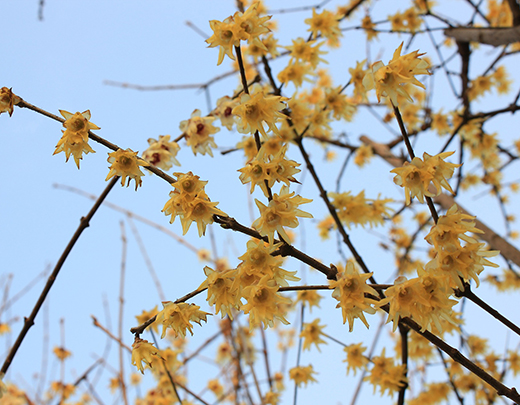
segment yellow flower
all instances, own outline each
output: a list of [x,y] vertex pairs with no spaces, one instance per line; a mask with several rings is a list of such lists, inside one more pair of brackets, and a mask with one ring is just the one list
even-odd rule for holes
[[0,114],[7,112],[11,116],[12,116],[14,105],[16,105],[20,102],[20,98],[13,93],[12,94],[12,89],[3,86],[0,90]]
[[374,273],[360,274],[353,263],[348,261],[345,270],[340,270],[337,275],[337,281],[329,281],[330,288],[335,290],[332,293],[332,297],[339,301],[336,308],[342,308],[343,324],[348,320],[349,326],[349,332],[352,332],[355,318],[360,318],[367,328],[369,327],[363,312],[374,314],[375,310],[371,305],[378,302],[376,300],[364,297],[366,293],[377,297],[377,293],[373,288],[366,284],[366,280]]
[[224,387],[220,383],[218,379],[210,379],[212,380],[208,380],[207,387],[208,389],[214,393],[217,397],[221,397],[223,395],[224,391]]
[[321,337],[321,332],[325,325],[319,325],[320,319],[318,318],[313,321],[314,322],[308,323],[304,323],[300,336],[303,340],[303,350],[309,350],[312,344],[316,345],[316,347],[320,352],[319,344],[326,343]]
[[353,372],[354,370],[354,375],[356,375],[358,369],[365,369],[368,362],[368,358],[362,353],[367,349],[361,343],[356,344],[351,344],[344,348],[347,355],[347,358],[343,361],[348,363],[347,370],[347,376],[352,368]]
[[149,163],[137,157],[137,152],[133,152],[130,148],[125,151],[120,149],[114,152],[110,153],[107,162],[111,163],[109,174],[107,176],[106,181],[115,176],[120,176],[122,186],[124,186],[127,178],[128,178],[127,187],[128,187],[132,178],[135,182],[135,191],[143,183],[141,178],[145,174],[140,170],[140,166],[149,166]]
[[306,387],[309,382],[317,382],[313,375],[315,373],[311,364],[307,366],[300,366],[294,367],[289,370],[289,378],[293,380],[297,386],[301,387],[304,383]]
[[[152,318],[153,316],[157,315],[158,311],[157,304],[152,310],[148,311],[143,310],[141,314],[136,316],[135,317],[139,325],[140,325]],[[155,321],[150,325],[156,333],[157,331],[158,333],[158,325],[157,321]]]
[[212,113],[221,120],[221,125],[225,126],[228,130],[232,130],[234,123],[234,117],[232,113],[233,108],[238,105],[238,101],[229,97],[230,96],[225,96],[218,99],[217,102],[217,108]]
[[280,135],[278,129],[275,124],[281,118],[286,118],[280,111],[286,108],[284,102],[289,99],[279,96],[266,96],[262,90],[258,90],[250,94],[242,94],[239,105],[233,108],[232,113],[235,117],[237,129],[240,133],[248,133],[253,134],[258,131],[266,138],[268,137],[264,127],[264,122],[274,134]]
[[393,358],[385,356],[385,350],[384,348],[381,355],[372,358],[373,366],[369,373],[370,373],[364,380],[369,381],[374,387],[374,393],[376,389],[379,385],[381,395],[383,394],[388,390],[390,394],[397,392],[407,383],[407,379],[405,375],[406,365],[395,365]]
[[362,22],[361,26],[364,30],[367,37],[367,40],[370,41],[373,39],[377,39],[378,32],[374,30],[375,26],[370,16],[370,15],[367,14],[362,20]]
[[302,304],[307,304],[310,311],[311,313],[312,311],[312,307],[315,306],[319,308],[319,303],[322,298],[316,290],[301,290],[297,292],[297,302],[302,302]]
[[[420,202],[424,204],[424,196],[431,197],[440,195],[443,188],[452,193],[453,191],[447,180],[452,177],[455,168],[460,167],[460,164],[454,164],[443,161],[446,157],[450,156],[455,152],[444,152],[437,155],[431,156],[426,153],[423,154],[423,160],[415,156],[410,163],[406,161],[403,167],[393,169],[391,172],[396,174],[393,181],[398,185],[405,188],[406,205],[409,205],[413,197],[417,197]],[[431,182],[435,187],[435,193],[428,189]]]
[[201,117],[201,112],[196,108],[191,115],[191,119],[182,121],[179,126],[180,130],[185,134],[186,144],[191,147],[194,154],[200,153],[204,156],[207,152],[211,157],[213,154],[211,147],[216,148],[217,146],[214,141],[212,134],[220,131],[220,128],[215,127],[212,123],[217,118],[213,117]]
[[329,40],[330,45],[335,46],[339,44],[339,38],[342,34],[339,28],[339,17],[333,13],[327,10],[323,10],[319,15],[314,7],[312,17],[303,21],[311,27],[307,31],[311,32],[313,37],[317,38],[320,32],[321,35]]
[[291,304],[291,299],[281,296],[278,292],[278,287],[275,282],[269,279],[269,276],[264,276],[257,284],[245,287],[241,295],[248,301],[240,308],[244,313],[249,314],[249,318],[250,330],[263,323],[264,329],[274,326],[274,320],[277,319],[285,324],[290,323],[284,318],[285,312],[283,309],[283,304]]
[[174,141],[170,142],[170,135],[166,135],[164,136],[160,135],[158,140],[151,138],[148,139],[149,146],[143,153],[141,157],[153,165],[161,169],[166,171],[170,170],[173,164],[180,166],[179,161],[175,158],[180,149],[179,145]]
[[210,314],[199,310],[200,307],[194,304],[182,303],[177,304],[170,301],[166,301],[162,303],[164,308],[157,315],[156,321],[162,324],[163,328],[161,338],[165,337],[167,328],[172,328],[175,337],[181,336],[180,337],[185,338],[187,329],[193,336],[193,332],[192,330],[193,326],[190,322],[195,322],[200,325],[202,321],[207,322],[207,315],[212,315]]
[[132,351],[131,364],[136,366],[139,371],[144,374],[143,362],[150,367],[152,362],[158,351],[152,344],[145,340],[138,338],[136,338],[132,346]]
[[67,120],[62,125],[67,129],[63,133],[62,137],[59,141],[53,154],[64,152],[66,156],[66,162],[72,153],[76,164],[79,170],[79,162],[83,154],[95,153],[88,143],[88,131],[100,129],[99,127],[89,121],[91,114],[89,110],[87,110],[82,113],[77,112],[73,114],[64,110],[60,110],[61,115]]
[[397,98],[398,94],[406,98],[408,101],[413,102],[413,100],[404,88],[404,84],[412,84],[424,88],[426,87],[414,77],[415,75],[426,74],[430,74],[427,69],[429,66],[428,62],[419,57],[425,54],[419,54],[417,50],[405,55],[400,55],[403,43],[394,51],[394,55],[386,67],[381,61],[376,62],[370,66],[369,70],[363,80],[363,85],[367,91],[375,88],[377,98],[379,103],[381,97],[390,97],[392,103],[395,108],[398,104]]
[[295,192],[289,193],[288,186],[283,186],[279,194],[274,194],[272,199],[267,206],[255,199],[256,204],[260,211],[261,216],[253,222],[252,227],[256,229],[263,236],[268,236],[270,246],[274,243],[274,233],[278,232],[284,240],[288,241],[289,237],[283,227],[286,226],[293,228],[297,227],[299,224],[297,217],[301,217],[312,218],[312,215],[297,208],[299,205],[313,201],[299,196],[294,196]]
[[198,288],[200,290],[207,287],[207,300],[210,306],[215,305],[215,313],[221,313],[222,319],[226,315],[228,315],[230,319],[233,319],[232,308],[239,309],[240,305],[240,298],[238,295],[238,289],[233,288],[233,282],[235,278],[235,270],[231,270],[227,269],[222,271],[214,270],[205,265],[204,272],[207,278]]
[[53,350],[53,351],[56,356],[60,361],[64,361],[67,358],[71,356],[71,352],[62,347],[55,347]]

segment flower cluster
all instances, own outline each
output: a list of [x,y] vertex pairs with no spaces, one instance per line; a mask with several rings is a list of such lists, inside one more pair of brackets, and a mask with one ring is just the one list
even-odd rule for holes
[[251,182],[251,193],[253,193],[255,186],[259,186],[263,191],[265,196],[268,197],[268,189],[272,188],[275,182],[282,182],[289,186],[290,182],[294,182],[298,181],[292,176],[301,171],[296,167],[300,165],[292,160],[288,160],[285,156],[287,150],[286,146],[281,147],[274,155],[270,153],[265,153],[265,147],[269,145],[267,141],[261,148],[257,156],[244,167],[240,169],[240,180],[245,184]]
[[328,39],[331,46],[335,46],[339,45],[339,39],[342,35],[341,31],[339,28],[339,17],[335,14],[328,10],[324,10],[320,13],[316,13],[316,9],[313,8],[313,12],[312,17],[304,20],[305,23],[309,25],[308,31],[312,32],[312,37],[317,38],[319,34]]
[[379,103],[381,97],[389,97],[394,107],[398,107],[398,95],[402,96],[409,101],[413,101],[406,89],[404,85],[411,84],[424,88],[426,87],[414,77],[416,75],[429,74],[428,68],[430,64],[419,57],[425,54],[419,54],[417,50],[405,55],[401,55],[403,43],[394,52],[393,57],[387,65],[380,61],[373,63],[362,81],[367,91],[375,88],[377,98]]
[[[455,169],[461,166],[460,164],[455,164],[443,161],[455,152],[445,152],[432,156],[426,153],[423,154],[423,160],[415,156],[410,163],[406,162],[402,167],[391,170],[391,172],[396,174],[393,181],[398,185],[405,188],[406,205],[409,205],[413,197],[417,197],[420,202],[424,204],[424,196],[431,197],[440,195],[443,188],[452,193],[453,191],[447,180],[452,177]],[[432,183],[435,188],[435,193],[429,188]]]
[[354,319],[359,317],[368,329],[369,326],[363,313],[375,314],[375,309],[372,305],[377,303],[378,301],[372,298],[365,296],[365,294],[371,295],[377,298],[377,291],[365,283],[374,273],[360,274],[353,263],[349,261],[344,270],[340,268],[337,274],[337,280],[333,280],[329,282],[330,288],[334,290],[331,295],[339,302],[335,308],[342,308],[343,324],[348,320],[349,326],[349,332],[352,332],[354,325]]
[[115,176],[120,176],[122,186],[125,186],[125,181],[128,187],[131,180],[135,180],[135,190],[142,185],[142,181],[141,177],[145,174],[140,170],[140,166],[149,166],[149,163],[137,157],[137,152],[134,152],[130,149],[122,150],[120,149],[111,153],[110,152],[107,161],[112,164],[109,168],[109,172],[106,178],[106,181]]
[[378,386],[382,395],[388,390],[390,394],[397,392],[407,383],[407,379],[405,375],[406,367],[404,364],[396,365],[393,358],[385,356],[385,348],[380,356],[376,356],[371,359],[373,366],[365,380],[369,381],[374,387],[374,393]]
[[[276,318],[284,324],[288,323],[284,316],[286,311],[285,307],[291,303],[291,299],[281,296],[278,292],[279,286],[288,286],[288,281],[299,281],[294,272],[287,271],[281,268],[283,261],[281,257],[271,255],[280,245],[270,246],[261,240],[250,240],[247,244],[247,252],[238,258],[242,261],[235,269],[220,269],[214,270],[208,267],[204,268],[206,279],[198,289],[207,288],[207,300],[210,305],[215,305],[215,313],[221,313],[222,318],[226,315],[233,319],[233,309],[240,310],[249,315],[249,321],[251,329],[263,323],[264,327],[273,326]],[[242,303],[242,298],[248,302]]]
[[[469,215],[461,213],[456,205],[453,205],[444,216],[439,217],[437,224],[432,227],[425,239],[434,246],[436,257],[426,265],[426,269],[441,274],[447,278],[451,287],[463,290],[463,282],[475,281],[479,287],[479,274],[484,270],[484,266],[499,267],[499,266],[487,260],[486,257],[494,257],[500,253],[496,251],[484,250],[485,244],[479,242],[465,232],[484,233],[475,226],[475,218]],[[461,245],[461,240],[466,243]]]
[[217,65],[221,64],[225,55],[234,60],[233,48],[240,46],[240,41],[247,41],[249,45],[254,45],[267,51],[267,49],[258,36],[269,32],[270,30],[265,24],[272,17],[266,16],[260,17],[258,9],[259,2],[254,2],[244,13],[238,12],[222,21],[212,20],[209,23],[214,35],[206,40],[210,48],[219,46],[219,55]]
[[94,151],[88,143],[88,132],[91,130],[96,130],[101,128],[90,122],[91,114],[89,110],[87,110],[81,113],[77,112],[74,114],[64,110],[60,110],[61,115],[66,119],[63,125],[66,129],[63,131],[63,135],[59,141],[53,154],[65,152],[67,162],[71,155],[73,156],[76,164],[79,170],[79,162],[82,158],[83,154],[94,153]]
[[170,198],[162,210],[167,216],[171,215],[170,224],[179,216],[182,224],[183,234],[187,233],[192,223],[196,221],[198,229],[199,236],[205,235],[205,230],[207,225],[213,223],[213,214],[226,216],[226,214],[217,208],[218,202],[211,202],[204,190],[207,181],[202,181],[191,172],[185,174],[181,173],[174,173],[178,180],[172,184],[174,190],[170,192]]

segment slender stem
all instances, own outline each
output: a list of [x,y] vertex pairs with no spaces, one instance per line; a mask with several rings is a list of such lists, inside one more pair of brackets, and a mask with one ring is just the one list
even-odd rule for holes
[[[400,322],[399,326],[399,330],[401,338],[401,353],[402,365],[405,365],[404,372],[404,378],[406,379],[408,371],[408,338],[409,328]],[[399,391],[397,405],[404,405],[405,399],[405,394],[407,389],[409,385],[406,381],[401,381],[403,384]]]
[[52,287],[62,267],[75,244],[84,230],[90,225],[90,221],[110,191],[119,179],[117,175],[111,180],[86,216],[81,218],[80,224],[65,249],[58,261],[53,271],[50,275],[45,286],[36,303],[29,317],[25,319],[24,325],[17,339],[11,349],[1,368],[0,373],[5,375],[15,356],[30,328],[34,325],[34,321],[37,315]]
[[[124,291],[126,267],[127,239],[123,220],[120,222],[122,246],[121,261],[120,283],[119,300],[119,313],[118,336],[121,342],[123,339],[123,326],[124,304],[125,303],[124,296]],[[121,390],[124,404],[128,405],[128,401],[126,389],[124,370],[125,370],[124,363],[123,347],[119,344],[119,361],[120,369],[119,374]]]

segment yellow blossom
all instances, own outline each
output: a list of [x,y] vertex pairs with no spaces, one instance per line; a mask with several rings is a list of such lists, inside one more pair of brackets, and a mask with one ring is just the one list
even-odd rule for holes
[[140,166],[149,166],[149,163],[137,157],[137,152],[134,152],[130,149],[122,150],[120,149],[111,153],[110,152],[107,161],[111,164],[109,173],[106,178],[106,181],[115,176],[120,176],[122,186],[124,186],[127,179],[128,178],[127,186],[129,186],[131,180],[135,180],[135,191],[143,183],[141,178],[145,174],[140,170]]
[[91,130],[96,130],[101,128],[90,122],[91,112],[87,110],[81,113],[77,112],[73,114],[64,110],[60,110],[61,115],[66,119],[63,125],[66,128],[60,140],[59,140],[53,155],[61,152],[65,152],[67,162],[72,154],[79,170],[79,162],[82,158],[83,153],[95,153],[88,143],[88,132]]
[[196,108],[192,113],[190,119],[182,121],[179,126],[180,130],[184,133],[186,140],[186,144],[191,147],[194,154],[200,153],[204,156],[207,152],[210,156],[214,156],[211,148],[216,148],[217,146],[212,135],[221,130],[213,125],[216,117],[201,117],[201,112]]
[[14,105],[16,105],[20,102],[20,98],[13,93],[12,94],[12,89],[3,86],[0,90],[0,114],[7,112],[11,116],[12,116]]
[[274,242],[274,233],[278,232],[283,239],[288,241],[289,237],[283,227],[286,226],[293,228],[297,227],[299,224],[297,217],[301,217],[312,218],[312,215],[297,208],[299,205],[311,202],[312,200],[304,198],[300,196],[294,196],[295,192],[289,193],[289,187],[283,185],[279,194],[274,194],[272,199],[267,206],[255,199],[256,204],[260,211],[260,217],[253,222],[252,227],[258,230],[261,235],[268,237],[271,246]]
[[67,358],[71,356],[71,352],[62,347],[55,347],[53,350],[53,351],[56,356],[60,361],[64,361]]
[[374,299],[365,297],[365,293],[377,297],[377,291],[365,283],[374,273],[360,274],[353,263],[348,261],[345,270],[338,271],[337,280],[333,281],[329,281],[330,288],[335,290],[332,293],[332,297],[339,301],[336,308],[342,308],[343,324],[348,320],[349,326],[349,332],[352,332],[355,318],[359,318],[365,325],[368,329],[369,326],[364,315],[364,312],[371,314],[376,312],[372,305],[378,302]]
[[302,302],[302,304],[308,305],[309,311],[312,312],[312,307],[315,306],[319,308],[319,303],[322,298],[319,293],[315,290],[301,290],[297,292],[297,302]]
[[398,105],[397,96],[400,95],[412,103],[413,100],[404,88],[404,84],[412,84],[424,88],[426,87],[414,77],[417,75],[429,74],[428,67],[429,63],[419,57],[425,54],[419,54],[417,50],[405,55],[401,55],[402,43],[394,53],[388,65],[385,66],[381,61],[376,62],[370,66],[369,70],[363,80],[363,84],[366,90],[375,89],[377,98],[379,103],[381,97],[389,97],[394,107]]
[[397,392],[407,383],[407,379],[405,375],[406,365],[395,365],[393,357],[385,357],[385,351],[384,349],[380,356],[373,357],[372,362],[373,366],[365,380],[369,381],[374,387],[374,393],[377,387],[381,388],[379,393],[383,394],[388,390],[390,394]]
[[310,382],[317,382],[313,374],[315,374],[312,364],[307,366],[300,366],[294,367],[289,370],[289,378],[294,381],[296,385],[300,387],[304,384],[306,385]]
[[163,170],[167,171],[171,169],[172,165],[180,166],[180,164],[176,157],[177,154],[180,149],[179,145],[173,141],[170,142],[170,135],[166,135],[164,136],[160,135],[158,140],[151,138],[148,139],[149,147],[143,152],[142,157],[151,164]]
[[228,315],[230,319],[233,319],[232,308],[240,309],[240,298],[238,295],[238,290],[233,287],[233,282],[235,278],[235,271],[226,269],[221,271],[217,270],[214,270],[205,265],[204,272],[207,278],[199,287],[199,290],[207,287],[207,300],[210,305],[215,305],[215,313],[221,313],[222,318],[226,315]]
[[138,338],[136,338],[132,346],[132,354],[131,363],[136,366],[139,371],[144,374],[144,370],[143,363],[151,368],[151,364],[158,351],[152,344],[145,340]]
[[343,361],[348,363],[347,370],[347,376],[352,368],[353,372],[354,370],[354,375],[356,375],[358,369],[365,369],[368,362],[368,358],[362,353],[367,349],[360,343],[357,344],[351,344],[344,348],[347,355],[347,358]]
[[342,34],[339,28],[339,21],[338,16],[331,12],[327,10],[323,10],[322,13],[317,13],[315,7],[313,10],[312,17],[303,21],[311,27],[307,30],[311,32],[314,38],[317,38],[319,34],[328,39],[330,44],[334,46],[338,45],[339,39],[342,35]]
[[195,322],[200,325],[202,321],[207,322],[207,315],[212,315],[210,314],[199,310],[200,307],[194,304],[190,304],[182,302],[177,304],[170,301],[165,301],[163,304],[163,309],[157,315],[156,321],[162,324],[163,328],[161,338],[165,337],[167,328],[171,328],[173,330],[175,337],[181,336],[180,337],[185,338],[187,329],[193,336],[193,332],[192,330],[193,326],[190,322]]
[[264,124],[275,134],[279,135],[279,131],[275,124],[281,118],[286,118],[280,111],[286,108],[284,102],[289,99],[279,96],[266,96],[260,88],[256,91],[250,94],[242,94],[239,105],[233,108],[232,113],[235,117],[237,129],[240,133],[248,133],[253,134],[258,131],[267,139],[267,135]]
[[319,344],[326,343],[321,337],[321,332],[325,325],[319,325],[320,319],[318,318],[313,321],[314,322],[308,323],[304,323],[300,335],[301,338],[303,338],[303,350],[309,350],[313,343],[320,352]]

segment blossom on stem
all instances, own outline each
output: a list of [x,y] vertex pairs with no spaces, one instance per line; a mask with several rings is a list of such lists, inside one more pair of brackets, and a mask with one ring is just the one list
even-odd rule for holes
[[201,321],[207,322],[207,315],[212,315],[200,310],[200,307],[194,304],[190,304],[183,302],[177,304],[170,301],[166,301],[162,303],[164,308],[157,315],[156,323],[157,322],[163,325],[161,338],[165,337],[167,328],[171,328],[173,330],[175,337],[186,338],[186,331],[189,331],[193,336],[193,326],[190,322],[195,322],[201,325]]
[[95,153],[88,143],[88,132],[91,130],[96,130],[101,128],[90,122],[91,112],[87,110],[81,113],[77,112],[73,114],[64,110],[60,110],[61,115],[66,119],[63,125],[66,129],[63,131],[63,134],[57,145],[53,155],[61,152],[65,152],[67,162],[72,154],[79,170],[79,162],[82,158],[83,153]]
[[115,176],[120,176],[122,187],[127,183],[127,187],[128,187],[132,178],[135,182],[135,191],[143,183],[141,178],[145,174],[140,170],[140,166],[149,166],[149,163],[137,157],[137,152],[133,152],[130,148],[125,150],[120,149],[114,152],[110,153],[107,162],[111,163],[110,170],[106,178],[106,181]]
[[207,152],[211,156],[213,156],[211,147],[216,148],[217,146],[214,141],[213,134],[220,131],[220,128],[214,127],[213,122],[217,118],[213,117],[201,117],[201,110],[195,109],[191,115],[190,119],[182,121],[179,126],[180,130],[185,134],[186,144],[191,147],[194,154],[200,153],[204,156]]
[[377,297],[377,292],[373,288],[366,284],[366,280],[370,278],[374,273],[360,274],[353,263],[348,261],[345,270],[338,271],[337,276],[337,280],[329,282],[330,288],[335,290],[332,293],[332,297],[339,301],[336,308],[342,308],[343,324],[348,320],[349,326],[349,332],[352,332],[355,318],[359,318],[365,325],[368,329],[369,326],[364,315],[364,312],[371,314],[376,312],[372,305],[378,302],[373,299],[365,297],[366,293]]
[[300,336],[303,340],[303,350],[310,350],[313,343],[320,352],[319,344],[327,343],[321,338],[321,332],[325,325],[319,325],[320,319],[318,318],[313,321],[314,322],[308,323],[304,323]]
[[[411,162],[405,162],[403,166],[392,170],[391,173],[395,173],[394,182],[398,185],[405,188],[405,192],[406,204],[409,205],[414,196],[423,204],[424,202],[424,197],[432,197],[440,195],[443,188],[452,193],[453,191],[447,180],[452,177],[455,168],[459,167],[462,165],[446,162],[443,160],[455,152],[444,152],[437,155],[432,156],[426,153],[423,154],[423,159],[418,157],[414,157]],[[429,187],[431,183],[436,188],[434,193]]]
[[146,340],[136,338],[132,346],[132,351],[131,364],[136,366],[139,371],[144,375],[144,368],[143,363],[150,367],[154,357],[158,354],[158,350],[153,345]]
[[250,94],[242,94],[240,98],[240,104],[232,109],[232,113],[235,117],[238,132],[243,133],[249,133],[253,134],[258,130],[264,138],[268,137],[265,129],[264,124],[275,134],[280,135],[278,129],[275,124],[281,118],[285,118],[285,114],[279,112],[287,107],[283,102],[289,99],[279,96],[266,96],[263,90],[258,89]]
[[7,112],[11,117],[13,112],[14,106],[20,102],[20,98],[13,93],[11,88],[3,87],[0,90],[0,114]]
[[315,372],[312,365],[306,366],[300,366],[294,367],[289,370],[289,378],[294,381],[297,386],[300,387],[304,384],[306,385],[310,382],[317,382],[313,375]]
[[151,138],[148,139],[149,146],[142,154],[142,158],[144,159],[153,165],[161,169],[166,171],[170,170],[173,164],[177,166],[181,165],[176,156],[180,148],[177,142],[171,141],[170,143],[170,135],[160,135],[158,140]]
[[429,63],[423,59],[419,58],[425,53],[419,54],[417,50],[405,55],[401,55],[403,43],[394,52],[393,57],[387,65],[380,61],[373,63],[370,67],[363,80],[363,85],[367,91],[375,88],[377,98],[379,103],[381,97],[389,97],[394,107],[398,107],[398,102],[397,98],[398,94],[402,96],[409,101],[414,102],[403,86],[409,83],[424,88],[426,87],[414,77],[415,75],[430,74],[428,70]]
[[267,206],[255,199],[256,204],[260,211],[260,217],[253,222],[252,227],[256,229],[262,236],[267,236],[269,240],[270,245],[274,244],[274,233],[278,232],[285,241],[291,240],[283,227],[286,226],[293,228],[297,227],[299,224],[297,217],[313,218],[311,214],[297,208],[299,205],[311,202],[311,199],[306,199],[300,196],[295,196],[295,192],[289,193],[289,187],[283,185],[279,194],[274,194],[272,199]]

